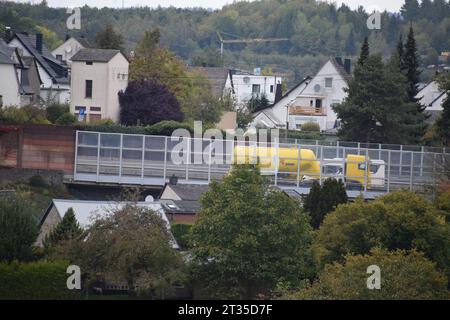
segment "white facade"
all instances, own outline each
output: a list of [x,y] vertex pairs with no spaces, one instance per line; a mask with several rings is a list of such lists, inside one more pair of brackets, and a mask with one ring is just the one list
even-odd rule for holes
[[[72,96],[70,106],[71,113],[78,115],[83,108],[88,121],[97,121],[101,119],[110,119],[118,123],[120,110],[119,106],[118,93],[121,90],[125,90],[128,84],[128,71],[129,63],[125,57],[119,52],[107,62],[100,62],[92,61],[90,65],[87,61],[72,61],[71,84],[71,88]],[[91,81],[92,85],[92,97],[86,97],[86,89],[87,81]]]
[[342,73],[346,71],[339,70],[335,62],[328,60],[316,75],[308,84],[304,90],[290,103],[289,114],[289,129],[296,130],[300,130],[303,123],[310,122],[318,122],[322,131],[329,130],[336,127],[337,117],[331,106],[344,102],[343,101],[348,94],[344,91],[348,86],[346,76]]
[[[47,72],[38,59],[36,59],[39,75],[42,82],[41,87],[40,94],[41,98],[45,101],[51,99],[63,104],[69,103],[71,98],[70,87],[70,83],[54,83],[51,75]],[[10,46],[19,48],[23,56],[31,57],[35,56],[15,37],[7,44]]]
[[436,81],[432,81],[419,92],[416,96],[417,99],[420,99],[420,103],[427,107],[426,110],[431,111],[443,111],[442,105],[446,97],[443,91],[439,90],[439,85]]
[[271,104],[274,102],[275,98],[277,84],[281,85],[282,81],[282,77],[274,76],[267,76],[246,74],[232,73],[231,79],[227,79],[225,89],[233,90],[235,98],[238,105],[242,105],[246,103],[253,97],[260,97],[264,94]]
[[57,59],[66,62],[70,67],[71,59],[80,49],[86,48],[78,41],[78,40],[72,37],[68,39],[62,44],[54,50],[52,51],[52,55]]
[[257,112],[252,116],[254,116],[253,121],[250,125],[250,127],[254,127],[261,126],[269,128],[279,128],[286,127],[288,114],[288,109],[291,103],[296,100],[299,95],[304,91],[311,79],[312,78],[308,77],[301,82],[289,91],[275,104],[269,108]]
[[9,64],[0,64],[0,73],[1,77],[0,84],[0,105],[7,106],[21,106],[21,98],[19,90],[19,80],[18,75],[16,71],[15,65],[11,63]]

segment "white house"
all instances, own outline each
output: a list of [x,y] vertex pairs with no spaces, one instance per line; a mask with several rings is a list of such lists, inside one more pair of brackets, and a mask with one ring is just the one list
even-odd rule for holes
[[448,96],[445,91],[439,89],[439,85],[437,81],[432,81],[427,85],[420,90],[416,96],[419,100],[422,105],[426,106],[425,112],[427,112],[431,117],[427,120],[431,122],[436,120],[439,116],[443,109],[443,102]]
[[58,60],[66,63],[70,67],[71,62],[71,58],[80,50],[85,48],[89,48],[91,47],[88,41],[83,37],[78,37],[70,36],[72,37],[67,37],[65,42],[58,47],[52,51],[52,55]]
[[72,97],[70,105],[71,112],[78,116],[80,120],[89,121],[97,121],[108,118],[114,121],[119,121],[120,110],[118,96],[119,91],[126,89],[128,82],[128,73],[129,63],[127,59],[119,50],[101,49],[82,49],[72,57],[71,76],[71,85]]
[[[67,212],[71,207],[74,212],[75,217],[80,226],[84,229],[93,223],[97,218],[105,216],[116,210],[120,210],[127,205],[134,205],[140,208],[144,208],[156,212],[165,222],[168,230],[170,233],[170,224],[161,203],[152,201],[138,202],[97,201],[79,200],[53,199],[51,204],[44,213],[39,224],[39,234],[35,245],[43,247],[43,242],[45,238],[58,223],[61,222]],[[176,241],[172,236],[171,246],[175,249],[180,249]]]
[[39,100],[38,96],[40,91],[40,80],[35,59],[31,57],[22,57],[19,53],[19,49],[9,46],[0,38],[0,74],[2,77],[0,84],[0,106],[4,105],[5,106],[22,106],[37,103]]
[[297,130],[301,129],[301,125],[307,122],[318,122],[322,131],[331,131],[339,126],[337,116],[332,108],[336,104],[342,103],[348,94],[345,91],[351,79],[351,60],[346,58],[344,63],[341,58],[330,58],[319,71],[311,80],[306,87],[289,106],[289,128],[293,130]]
[[258,111],[253,114],[253,121],[250,125],[250,127],[255,127],[259,126],[269,128],[285,128],[287,124],[289,107],[293,101],[295,101],[300,94],[302,94],[305,89],[308,85],[311,80],[311,77],[307,77],[299,83],[288,91],[277,103],[273,104],[266,108]]
[[319,124],[321,131],[333,131],[338,127],[339,123],[337,116],[331,107],[344,101],[347,95],[345,91],[351,79],[351,60],[346,58],[344,62],[340,57],[329,59],[313,78],[307,77],[301,82],[287,93],[281,99],[271,106],[254,114],[254,119],[251,126],[262,125],[271,128],[284,127],[285,129],[287,122],[290,130],[301,130],[301,125],[308,122],[316,122]]
[[17,65],[20,65],[20,61],[16,55],[16,51],[12,48],[6,46],[0,41],[0,73],[1,77],[0,88],[0,106],[7,106],[11,105],[18,106],[20,105],[20,82],[19,75],[16,70],[17,70]]
[[278,85],[280,91],[282,82],[282,77],[276,76],[272,76],[256,75],[248,72],[237,70],[230,70],[229,76],[224,87],[233,93],[238,105],[243,105],[249,101],[253,97],[260,97],[264,94],[270,103],[274,103]]
[[18,48],[21,54],[25,57],[34,57],[37,63],[39,75],[41,81],[40,96],[44,101],[51,99],[55,100],[60,103],[68,103],[70,100],[70,84],[67,66],[61,61],[57,60],[43,44],[43,34],[38,34],[32,36],[25,33],[16,33],[7,45]]

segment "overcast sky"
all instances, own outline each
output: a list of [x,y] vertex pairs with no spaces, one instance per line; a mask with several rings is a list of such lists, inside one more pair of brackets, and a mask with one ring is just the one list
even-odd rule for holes
[[[122,1],[124,1],[125,7],[136,6],[145,6],[156,7],[160,5],[164,7],[170,6],[181,7],[193,7],[216,8],[220,8],[225,4],[234,2],[231,0],[46,0],[50,6],[61,7],[73,7],[82,6],[86,4],[90,6],[105,7],[103,6],[114,7],[122,7]],[[395,12],[399,10],[404,1],[402,0],[338,0],[334,1],[326,0],[321,1],[335,2],[339,4],[341,3],[345,3],[352,8],[356,8],[360,5],[362,5],[371,10],[375,6],[382,10],[387,9],[388,11]],[[42,0],[14,0],[17,2],[23,2],[40,3]]]

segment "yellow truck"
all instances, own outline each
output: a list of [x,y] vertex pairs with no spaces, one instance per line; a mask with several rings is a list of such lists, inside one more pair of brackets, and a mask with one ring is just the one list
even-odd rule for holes
[[[245,146],[235,146],[234,151],[234,164],[258,164],[262,174],[267,175],[274,175],[276,172],[279,175],[288,175],[293,178],[297,179],[297,174],[299,173],[301,181],[307,181],[323,179],[331,177],[345,181],[346,184],[364,186],[367,178],[367,187],[377,188],[384,187],[385,179],[385,163],[381,160],[371,160],[361,155],[349,155],[345,158],[323,159],[322,164],[312,150],[308,149],[267,147]],[[366,171],[366,163],[369,165]]]

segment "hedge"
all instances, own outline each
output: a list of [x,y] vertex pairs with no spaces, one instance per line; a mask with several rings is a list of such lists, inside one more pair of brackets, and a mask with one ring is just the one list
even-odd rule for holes
[[0,262],[0,299],[49,299],[56,300],[81,298],[81,294],[80,290],[68,290],[66,282],[70,274],[65,273],[69,264],[66,262],[54,262],[40,261],[27,263],[23,263],[15,261],[10,263]]

